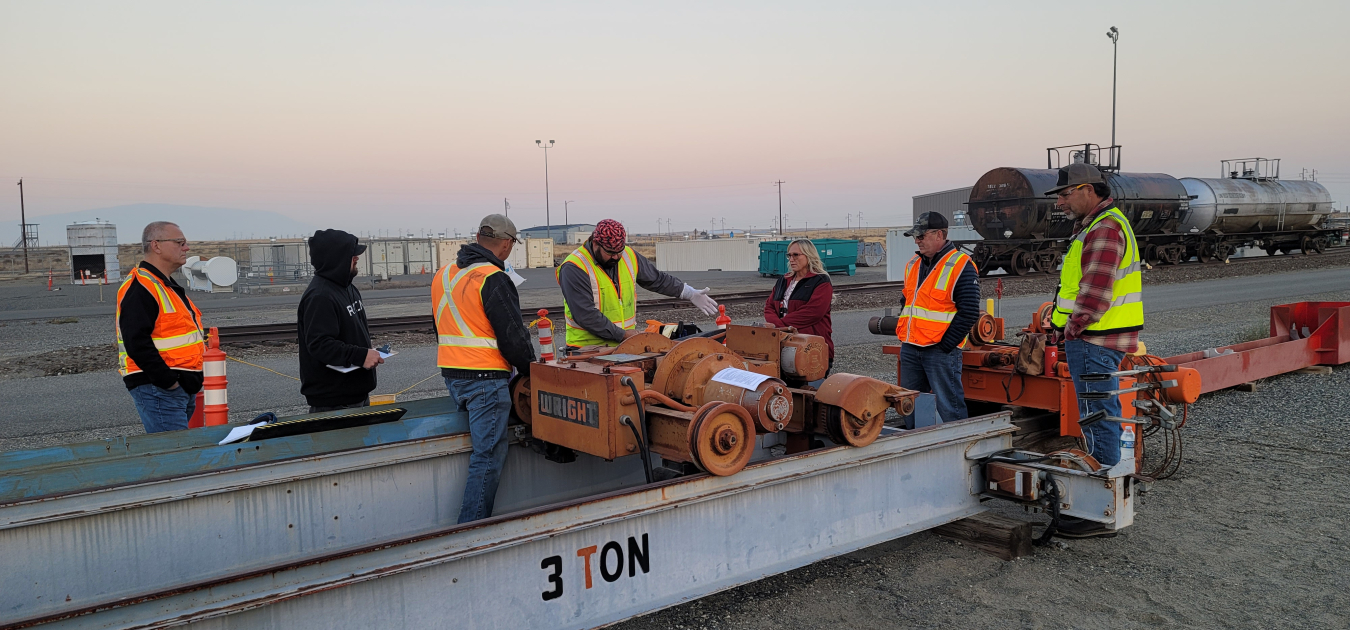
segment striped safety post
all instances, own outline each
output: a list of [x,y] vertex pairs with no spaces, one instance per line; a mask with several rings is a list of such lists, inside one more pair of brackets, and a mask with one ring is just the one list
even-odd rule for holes
[[546,363],[554,361],[554,349],[552,331],[552,321],[547,317],[548,313],[547,309],[540,309],[537,313],[539,319],[537,320],[538,332],[541,356],[541,361]]
[[732,321],[730,317],[726,315],[725,309],[725,305],[718,305],[719,315],[715,321],[716,324],[719,329],[725,330]]
[[226,370],[227,354],[219,348],[219,335],[217,327],[211,327],[210,332],[209,348],[204,352],[204,380],[202,393],[204,397],[204,426],[228,424],[228,403]]

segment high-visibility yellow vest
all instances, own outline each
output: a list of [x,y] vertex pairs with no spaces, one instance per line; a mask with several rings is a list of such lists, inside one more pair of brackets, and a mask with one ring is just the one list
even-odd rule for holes
[[[610,321],[622,329],[631,330],[636,329],[636,299],[637,255],[631,247],[625,247],[618,264],[618,287],[614,283],[593,258],[584,244],[569,255],[554,274],[559,281],[562,267],[571,263],[586,273],[589,278],[595,306]],[[570,305],[564,301],[567,345],[579,347],[593,345],[617,346],[618,342],[607,340],[581,327],[572,319]]]
[[164,285],[157,276],[143,268],[137,267],[120,286],[117,295],[116,317],[117,323],[116,335],[119,365],[119,373],[123,376],[144,372],[126,353],[120,326],[120,318],[123,299],[133,283],[139,283],[153,296],[160,308],[151,334],[154,345],[169,368],[200,373],[203,369],[205,345],[205,334],[201,324],[201,313],[190,300],[185,300],[172,289]]
[[898,340],[917,346],[931,346],[940,342],[957,314],[957,307],[953,299],[954,287],[967,264],[974,264],[969,257],[957,249],[953,249],[937,262],[922,283],[918,282],[922,257],[917,254],[907,263],[902,290],[906,302],[899,315],[896,332]]
[[499,351],[495,332],[487,318],[481,292],[486,278],[502,270],[491,263],[481,262],[461,269],[453,263],[438,270],[432,285],[432,302],[435,307],[434,317],[438,338],[437,367],[470,370],[490,370],[509,371],[512,367]]
[[1112,207],[1102,212],[1074,238],[1064,259],[1051,323],[1058,329],[1064,329],[1073,311],[1083,275],[1081,257],[1088,233],[1100,222],[1109,218],[1118,222],[1122,227],[1126,243],[1126,250],[1115,273],[1110,307],[1100,320],[1088,326],[1084,335],[1100,335],[1141,330],[1144,324],[1144,313],[1142,299],[1142,275],[1137,242],[1129,221],[1118,208]]

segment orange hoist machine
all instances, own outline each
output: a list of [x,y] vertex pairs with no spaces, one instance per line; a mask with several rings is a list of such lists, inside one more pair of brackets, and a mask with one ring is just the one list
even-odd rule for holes
[[793,328],[729,325],[726,329],[674,341],[656,333],[640,333],[613,347],[533,363],[529,377],[518,377],[511,386],[514,415],[530,426],[531,438],[554,448],[561,447],[607,459],[642,454],[650,479],[652,453],[683,470],[701,470],[719,476],[736,474],[751,460],[758,434],[784,433],[788,453],[810,449],[813,436],[823,436],[836,444],[864,447],[880,435],[888,407],[904,415],[912,412],[915,393],[876,379],[850,374],[833,374],[813,389],[807,383],[824,377],[828,369],[828,347],[822,337],[797,333]]

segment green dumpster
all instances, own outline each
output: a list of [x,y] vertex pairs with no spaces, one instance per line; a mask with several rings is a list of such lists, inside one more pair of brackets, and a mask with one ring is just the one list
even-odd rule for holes
[[[842,239],[812,239],[825,267],[827,273],[836,274],[855,275],[858,246],[857,241]],[[761,241],[759,245],[759,271],[762,276],[776,276],[788,273],[787,248],[791,241]]]

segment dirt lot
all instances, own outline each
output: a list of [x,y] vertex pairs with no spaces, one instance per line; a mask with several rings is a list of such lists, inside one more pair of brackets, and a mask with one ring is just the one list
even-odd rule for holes
[[[1255,394],[1229,390],[1208,395],[1190,409],[1184,464],[1179,473],[1140,497],[1135,525],[1115,538],[1064,542],[1037,550],[1034,556],[1007,563],[932,533],[922,533],[832,559],[621,624],[623,629],[734,628],[777,630],[803,628],[1350,628],[1350,534],[1350,473],[1338,459],[1350,450],[1350,368],[1347,364],[1330,375],[1292,374],[1263,381]],[[1220,318],[1192,310],[1164,313],[1151,319],[1147,343],[1162,355],[1235,342],[1248,329],[1266,319],[1270,303],[1253,303],[1225,310]],[[882,377],[894,372],[893,358],[880,356],[873,345],[840,348],[838,369]],[[1047,520],[1008,503],[994,507],[1003,514],[1040,523]],[[1318,296],[1330,300],[1350,300],[1350,294]]]

